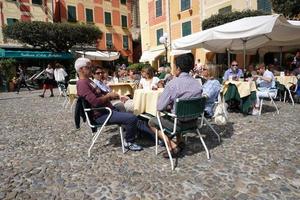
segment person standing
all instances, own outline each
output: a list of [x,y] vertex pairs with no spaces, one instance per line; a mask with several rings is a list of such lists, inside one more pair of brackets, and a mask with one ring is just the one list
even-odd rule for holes
[[64,96],[64,95],[66,92],[65,78],[67,75],[67,74],[63,68],[63,67],[60,63],[56,63],[54,72],[54,76],[55,80],[57,83],[60,94],[58,95]]
[[18,79],[17,88],[17,94],[19,94],[20,89],[23,84],[26,88],[27,86],[27,88],[30,92],[31,90],[27,84],[26,83],[26,76],[24,67],[23,67],[20,65],[19,65],[17,74],[19,75]]
[[54,97],[53,91],[54,79],[54,71],[51,65],[49,64],[48,63],[47,67],[44,72],[46,74],[46,78],[44,82],[43,89],[44,89],[42,94],[38,96],[44,98],[45,93],[47,89],[49,89],[51,93],[50,97]]

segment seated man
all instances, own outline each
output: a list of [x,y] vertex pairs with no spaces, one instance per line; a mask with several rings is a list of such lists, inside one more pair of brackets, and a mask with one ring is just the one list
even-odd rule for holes
[[[119,95],[115,93],[111,92],[109,93],[105,93],[98,89],[94,82],[88,78],[92,77],[91,76],[91,61],[86,58],[78,58],[75,62],[75,69],[78,74],[79,78],[77,82],[77,92],[78,96],[82,97],[91,104],[92,108],[101,107],[108,107],[113,108],[112,115],[107,123],[113,124],[117,124],[124,125],[126,129],[126,132],[124,144],[125,148],[134,151],[138,151],[142,150],[142,147],[134,143],[135,138],[137,133],[137,124],[138,120],[137,117],[130,113],[123,112],[119,112],[114,109],[110,101],[119,97]],[[96,122],[100,124],[104,122],[107,117],[108,113],[104,112],[94,112],[94,118]]]
[[273,92],[269,90],[273,87],[274,89],[275,87],[275,78],[272,72],[267,69],[266,70],[265,64],[260,64],[259,67],[259,75],[254,76],[254,79],[256,79],[257,85],[258,85],[256,95],[257,98],[255,108],[254,108],[252,113],[253,115],[257,115],[258,113],[259,103],[259,99],[262,98],[269,97],[268,94],[268,93]]
[[[176,69],[175,74],[176,78],[172,79],[166,86],[163,92],[160,96],[158,100],[157,106],[157,110],[162,111],[171,109],[171,112],[174,113],[174,109],[173,105],[177,98],[184,99],[188,99],[194,97],[201,97],[202,91],[201,84],[200,86],[199,82],[189,75],[189,71],[193,68],[193,63],[194,59],[192,54],[185,54],[177,57],[175,60]],[[167,144],[170,150],[173,157],[177,157],[181,150],[181,139],[179,135],[176,136],[177,142],[175,143],[172,139],[167,138]],[[159,129],[158,121],[159,120],[155,117],[149,120],[149,125],[153,132],[155,132],[157,127]],[[163,127],[168,127],[172,130],[173,125],[171,121],[166,117],[162,117],[161,120]],[[163,135],[159,130],[159,137],[163,140]],[[166,152],[162,155],[166,158],[168,158],[168,153]]]
[[238,62],[234,60],[233,62],[232,60],[231,66],[230,68],[226,70],[224,74],[223,81],[225,81],[229,80],[230,77],[232,77],[232,80],[237,80],[242,77],[243,77],[243,72],[242,70],[238,68]]

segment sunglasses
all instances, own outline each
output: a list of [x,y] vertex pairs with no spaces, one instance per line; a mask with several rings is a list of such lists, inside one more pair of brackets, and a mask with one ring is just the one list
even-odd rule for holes
[[204,68],[202,69],[203,71],[208,70],[207,68]]
[[233,66],[238,66],[238,64],[232,64],[234,65],[230,65]]
[[95,72],[95,74],[100,75],[98,74],[103,74],[105,72]]

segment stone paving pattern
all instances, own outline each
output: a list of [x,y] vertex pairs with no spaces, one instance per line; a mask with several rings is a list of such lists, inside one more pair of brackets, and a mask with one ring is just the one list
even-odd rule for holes
[[[253,116],[244,116],[238,113],[230,113],[230,122],[224,127],[216,127],[223,137],[220,145],[209,129],[203,128],[202,133],[208,136],[204,139],[208,145],[212,158],[208,161],[204,150],[195,134],[189,134],[187,147],[183,156],[179,158],[175,170],[171,171],[169,160],[163,158],[161,154],[156,157],[154,143],[146,140],[138,141],[146,147],[142,152],[128,152],[122,155],[120,140],[117,127],[111,126],[104,132],[93,148],[91,157],[87,158],[87,150],[90,144],[92,135],[90,130],[86,124],[82,124],[80,130],[76,130],[74,125],[73,116],[69,109],[63,111],[62,106],[63,98],[37,97],[42,91],[22,91],[19,95],[12,93],[0,93],[0,199],[129,199],[133,200],[144,199],[279,199],[300,200],[300,137],[300,104],[293,107],[288,103],[277,102],[280,109],[280,114],[276,116],[273,108],[266,106],[261,117]],[[160,147],[158,151],[162,152],[164,148]]]

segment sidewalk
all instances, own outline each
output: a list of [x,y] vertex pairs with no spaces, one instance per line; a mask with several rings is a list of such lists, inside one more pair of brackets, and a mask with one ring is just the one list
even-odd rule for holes
[[[184,157],[178,159],[177,167],[171,172],[169,160],[162,158],[162,154],[155,156],[155,149],[152,143],[147,141],[141,141],[146,147],[142,152],[129,152],[122,154],[121,146],[117,127],[108,128],[99,138],[91,152],[91,158],[87,158],[87,150],[90,144],[92,135],[90,130],[86,124],[82,124],[80,130],[75,130],[73,115],[68,108],[59,114],[62,109],[63,98],[49,98],[48,90],[44,99],[38,96],[43,90],[37,90],[30,92],[23,90],[19,94],[13,93],[0,93],[0,199],[148,199],[278,199],[300,199],[300,142],[299,138],[300,122],[300,103],[293,107],[287,103],[278,102],[281,114],[273,116],[275,112],[271,109],[266,109],[273,112],[263,112],[261,117],[253,116],[244,117],[242,114],[230,113],[230,121],[226,127],[217,127],[218,131],[222,132],[222,144],[217,144],[212,132],[208,132],[209,137],[205,139],[209,147],[212,159],[208,161],[200,141],[195,135],[191,135]],[[205,129],[201,132],[205,133],[210,129]],[[59,94],[56,89],[55,95]],[[161,146],[159,151],[164,150]]]

